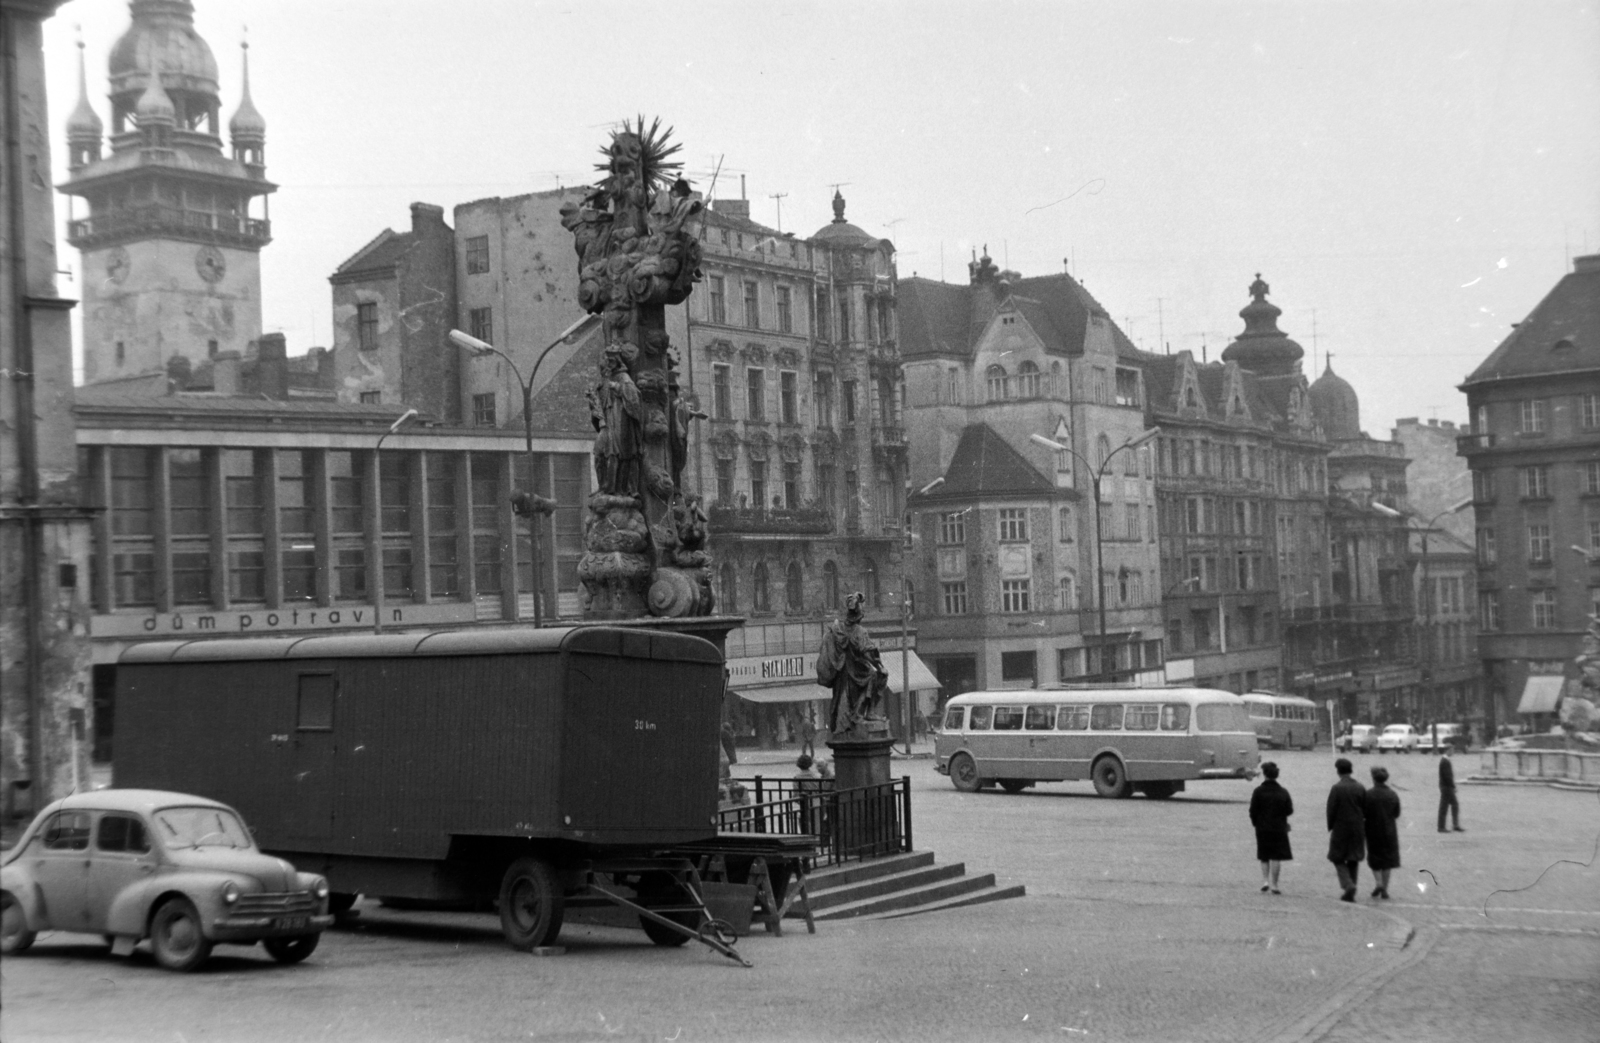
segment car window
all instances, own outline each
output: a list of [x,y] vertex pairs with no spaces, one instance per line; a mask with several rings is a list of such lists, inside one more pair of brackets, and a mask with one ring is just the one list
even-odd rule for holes
[[1070,731],[1080,731],[1087,730],[1089,725],[1090,707],[1086,705],[1072,705],[1070,706],[1061,706],[1058,711],[1056,726],[1057,730]]
[[1054,726],[1055,707],[1048,705],[1029,705],[1026,710],[1025,730],[1051,730]]
[[1123,705],[1119,703],[1105,703],[1092,706],[1090,724],[1091,730],[1117,730],[1121,728],[1123,715]]
[[46,826],[43,835],[43,842],[46,849],[53,850],[85,850],[89,847],[90,827],[90,813],[83,811],[68,811],[55,814]]
[[1162,706],[1161,730],[1186,732],[1188,728],[1190,708],[1187,704],[1175,703],[1169,703]]
[[994,717],[994,730],[1021,730],[1024,716],[1022,707],[1018,706],[1010,707],[996,707]]
[[136,817],[120,814],[107,814],[101,817],[96,833],[96,848],[101,851],[143,853],[150,851],[150,843],[143,821]]
[[1160,704],[1132,704],[1127,707],[1125,721],[1125,727],[1129,730],[1156,730],[1158,725],[1160,710]]
[[1197,727],[1200,732],[1244,732],[1253,730],[1241,706],[1219,703],[1201,704],[1197,709]]
[[968,730],[990,730],[993,707],[980,705],[971,707]]
[[965,708],[960,706],[947,707],[944,724],[945,731],[959,731],[962,727]]
[[177,807],[160,810],[155,816],[156,831],[168,848],[221,847],[248,849],[253,846],[250,837],[236,816],[226,809],[206,807]]

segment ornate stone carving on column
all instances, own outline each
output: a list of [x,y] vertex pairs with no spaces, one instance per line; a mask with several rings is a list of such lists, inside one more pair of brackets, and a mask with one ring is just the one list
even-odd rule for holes
[[682,488],[690,421],[700,417],[680,394],[676,355],[665,329],[665,307],[685,301],[700,278],[701,246],[687,224],[704,206],[669,159],[679,149],[655,120],[647,129],[642,117],[614,132],[597,169],[606,174],[579,206],[569,203],[562,208],[562,225],[573,233],[579,261],[579,303],[589,312],[602,315],[605,344],[598,381],[587,397],[596,434],[594,449],[596,492],[591,496],[585,530],[585,553],[577,569],[584,588],[584,616],[593,619],[707,615],[714,609],[705,516],[696,497]]

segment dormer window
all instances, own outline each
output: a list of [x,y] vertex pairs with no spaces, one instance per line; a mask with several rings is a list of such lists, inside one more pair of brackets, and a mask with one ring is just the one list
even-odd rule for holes
[[1002,325],[1009,326],[1015,324],[1016,316],[1003,316],[1001,320]]
[[1198,408],[1199,404],[1197,395],[1192,385],[1185,388],[1185,394],[1184,403],[1186,407],[1193,408]]
[[1554,351],[1566,351],[1572,349],[1574,345],[1573,341],[1569,338],[1562,338],[1553,344],[1551,350]]

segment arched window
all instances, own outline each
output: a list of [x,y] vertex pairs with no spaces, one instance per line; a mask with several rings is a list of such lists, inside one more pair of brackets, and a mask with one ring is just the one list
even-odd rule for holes
[[947,374],[947,404],[961,404],[960,385],[960,369],[950,368]]
[[824,609],[836,612],[840,607],[839,571],[835,562],[829,560],[823,564],[823,591]]
[[754,569],[753,578],[752,611],[761,612],[770,611],[768,572],[765,562],[758,562]]
[[786,571],[786,609],[793,614],[804,610],[804,595],[802,570],[798,562],[791,562]]
[[1050,375],[1050,384],[1045,393],[1052,397],[1068,397],[1068,390],[1063,381],[1063,369],[1060,361],[1052,361]]
[[1101,434],[1098,439],[1097,444],[1097,467],[1103,468],[1110,457],[1112,452],[1111,444],[1109,439],[1105,434]]
[[1191,385],[1185,388],[1185,405],[1190,408],[1197,408],[1199,404],[1194,387]]
[[732,562],[723,563],[719,572],[719,580],[717,596],[719,610],[725,613],[732,613],[738,610],[737,594],[736,571]]
[[1003,366],[995,364],[988,367],[986,372],[987,390],[988,401],[1000,401],[1008,397],[1009,385],[1006,371]]
[[867,605],[874,608],[880,608],[882,604],[881,588],[878,571],[876,565],[872,560],[868,559],[863,570],[863,578]]
[[1019,365],[1018,380],[1018,398],[1037,398],[1041,393],[1042,376],[1038,367],[1033,361],[1024,361]]
[[1067,574],[1059,577],[1058,582],[1058,603],[1060,611],[1070,611],[1078,609],[1075,576]]
[[1075,523],[1071,507],[1059,507],[1058,512],[1058,540],[1063,543],[1075,543],[1076,534]]

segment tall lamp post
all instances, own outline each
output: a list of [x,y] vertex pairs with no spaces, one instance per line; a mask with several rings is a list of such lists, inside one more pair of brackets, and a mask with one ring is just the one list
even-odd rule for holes
[[382,511],[382,489],[381,450],[383,442],[390,436],[394,434],[406,423],[418,415],[418,409],[408,408],[378,439],[374,452],[374,466],[377,470],[378,506],[377,559],[377,570],[378,580],[375,591],[374,604],[374,634],[381,634],[384,609],[384,593],[385,589]]
[[[1442,517],[1459,512],[1473,503],[1469,497],[1438,512],[1423,522],[1419,530],[1421,537],[1421,581],[1423,617],[1422,635],[1419,644],[1419,659],[1422,664],[1424,701],[1431,717],[1436,711],[1433,702],[1434,690],[1433,683],[1431,630],[1432,618],[1432,599],[1429,584],[1428,561],[1428,542],[1432,527]],[[1378,513],[1391,518],[1417,520],[1417,515],[1395,509],[1375,500],[1370,506]],[[1437,753],[1437,733],[1435,728],[1434,745]]]
[[1134,449],[1148,442],[1160,433],[1159,427],[1153,427],[1112,449],[1098,467],[1092,466],[1086,458],[1070,447],[1038,433],[1031,434],[1030,439],[1036,443],[1058,452],[1066,452],[1082,463],[1085,470],[1093,475],[1094,525],[1096,552],[1095,564],[1100,646],[1100,663],[1102,680],[1109,683],[1111,672],[1107,650],[1107,615],[1104,585],[1103,552],[1103,535],[1101,525],[1102,501],[1102,481],[1112,460],[1121,451]]
[[514,492],[511,499],[514,514],[529,517],[532,553],[532,592],[535,627],[542,627],[542,607],[540,573],[541,552],[539,515],[549,516],[555,508],[555,501],[539,495],[531,486],[534,480],[533,422],[531,409],[533,385],[539,366],[550,351],[562,344],[570,344],[585,331],[600,321],[600,315],[586,314],[545,347],[536,358],[527,379],[523,380],[519,367],[509,355],[488,343],[454,328],[447,334],[451,341],[479,356],[491,354],[498,356],[510,366],[522,391],[527,480],[531,487],[525,492]]

